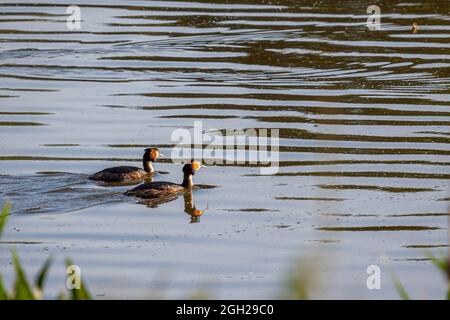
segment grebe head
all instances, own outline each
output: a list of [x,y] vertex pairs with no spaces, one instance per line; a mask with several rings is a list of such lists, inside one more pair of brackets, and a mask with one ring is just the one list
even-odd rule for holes
[[202,166],[200,162],[199,161],[191,160],[191,163],[183,166],[183,173],[186,175],[194,175]]
[[145,148],[144,158],[145,156],[148,160],[146,161],[151,161],[153,162],[157,160],[160,156],[163,156],[160,152],[158,148],[147,148],[146,150]]
[[158,157],[163,156],[160,152],[158,148],[146,148],[143,157],[143,165],[144,169],[147,173],[151,173],[154,172],[151,162],[155,162]]
[[182,186],[185,187],[192,187],[193,185],[192,177],[202,166],[200,162],[199,161],[191,160],[191,163],[189,164],[184,165],[182,171],[183,169],[184,176]]

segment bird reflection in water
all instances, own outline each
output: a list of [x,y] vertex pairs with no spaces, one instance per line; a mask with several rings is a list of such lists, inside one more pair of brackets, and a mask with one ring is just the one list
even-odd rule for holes
[[[193,196],[193,192],[192,188],[188,188],[183,194],[184,202],[184,212],[190,216],[190,223],[195,223],[200,222],[200,218],[203,214],[208,208],[201,210],[197,209],[194,203]],[[150,208],[155,208],[162,204],[176,200],[181,194],[169,194],[162,197],[149,199],[138,202],[146,205]]]
[[185,192],[184,197],[184,201],[185,207],[184,212],[188,214],[190,217],[190,223],[195,223],[200,222],[200,216],[208,209],[200,210],[196,208],[193,199],[193,195],[192,190],[187,191],[189,192]]

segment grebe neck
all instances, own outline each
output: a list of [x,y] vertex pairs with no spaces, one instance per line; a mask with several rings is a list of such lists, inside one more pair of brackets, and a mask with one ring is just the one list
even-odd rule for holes
[[152,162],[150,161],[144,161],[143,165],[144,169],[147,173],[151,173],[154,172],[154,167],[153,169]]
[[184,176],[183,181],[181,185],[185,188],[189,188],[193,186],[194,185],[192,177],[192,174],[184,174]]
[[154,172],[154,169],[152,165],[153,160],[150,157],[146,152],[143,157],[143,166],[144,170],[148,173],[150,173]]

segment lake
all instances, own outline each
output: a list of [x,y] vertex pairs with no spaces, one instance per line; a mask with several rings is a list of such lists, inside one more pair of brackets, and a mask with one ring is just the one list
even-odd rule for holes
[[[13,281],[10,249],[16,247],[29,276],[33,276],[50,254],[54,259],[46,289],[46,298],[54,298],[64,287],[65,269],[63,261],[68,256],[81,268],[84,280],[95,299],[195,298],[260,299],[284,297],[286,282],[293,270],[313,270],[315,281],[309,296],[321,299],[399,299],[391,277],[398,277],[414,299],[444,298],[447,285],[427,256],[427,251],[439,255],[448,252],[450,133],[450,21],[448,1],[391,1],[381,4],[381,27],[371,31],[367,25],[369,1],[167,1],[77,1],[81,15],[80,28],[69,28],[67,8],[73,1],[30,1],[4,0],[0,5],[0,204],[11,202],[12,212],[0,245],[0,269],[7,284]],[[205,136],[221,137],[226,129],[279,130],[279,171],[262,175],[260,165],[245,163],[214,163],[199,171],[193,179],[201,188],[153,208],[122,194],[131,187],[102,185],[87,179],[88,175],[115,165],[141,166],[142,149],[156,145],[165,156],[154,164],[157,172],[153,179],[181,182],[181,165],[173,162],[174,130],[192,130],[200,122]],[[381,271],[381,289],[367,289],[367,267],[377,265]],[[189,209],[194,206],[204,214],[193,215]]]

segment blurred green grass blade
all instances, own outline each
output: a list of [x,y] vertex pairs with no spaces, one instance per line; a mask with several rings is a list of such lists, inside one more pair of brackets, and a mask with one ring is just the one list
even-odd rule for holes
[[[80,288],[78,289],[73,289],[69,290],[71,294],[71,300],[90,300],[92,299],[90,294],[81,278],[80,280]],[[68,267],[74,264],[71,259],[67,258],[65,262],[66,262],[66,267]]]
[[60,292],[57,297],[57,300],[65,300],[66,298],[65,294],[64,292]]
[[283,298],[285,299],[302,300],[306,300],[310,298],[310,292],[312,287],[314,287],[315,279],[316,276],[314,272],[316,266],[311,264],[298,261],[294,269],[290,273],[285,284]]
[[12,254],[13,256],[13,263],[16,273],[16,277],[14,286],[15,298],[17,300],[34,300],[35,298],[29,284],[20,262],[19,258],[16,252],[13,250]]
[[72,289],[72,300],[91,300],[91,297],[85,286],[83,282],[81,282],[81,286],[80,289]]
[[7,218],[9,214],[10,205],[11,204],[7,203],[3,206],[3,208],[0,215],[0,237],[1,237],[4,227],[6,224]]
[[38,274],[35,282],[36,286],[39,290],[43,290],[47,274],[52,262],[52,258],[50,257],[49,257],[41,268],[41,269]]
[[8,300],[8,295],[5,287],[3,281],[2,275],[0,273],[0,300]]
[[437,268],[441,270],[447,278],[448,284],[448,288],[446,296],[446,300],[450,300],[450,262],[449,258],[444,255],[446,254],[443,254],[441,258],[440,258],[436,256],[431,252],[426,250],[425,254]]
[[425,254],[437,268],[441,270],[445,273],[447,273],[447,267],[448,269],[446,258],[439,258],[434,255],[429,251],[426,251]]
[[402,300],[410,300],[410,297],[406,290],[399,279],[393,274],[392,277],[393,282],[396,289]]

